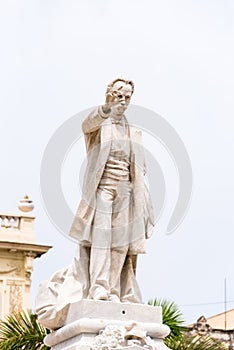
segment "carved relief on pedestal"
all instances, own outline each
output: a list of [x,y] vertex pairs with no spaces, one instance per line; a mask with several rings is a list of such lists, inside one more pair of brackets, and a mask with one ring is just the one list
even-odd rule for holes
[[128,349],[135,348],[152,350],[156,348],[153,340],[148,336],[146,335],[146,331],[135,322],[130,322],[129,326],[111,325],[106,326],[105,329],[101,330],[98,336],[96,336],[93,346],[91,346],[91,350],[102,350],[123,349]]
[[10,285],[10,293],[9,297],[10,305],[10,313],[14,312],[18,312],[22,310],[23,302],[23,286],[21,285],[14,284]]

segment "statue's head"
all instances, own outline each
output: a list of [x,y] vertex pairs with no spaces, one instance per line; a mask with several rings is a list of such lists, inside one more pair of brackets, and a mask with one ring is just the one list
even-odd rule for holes
[[124,113],[124,112],[127,108],[130,102],[132,95],[134,91],[134,84],[131,80],[127,80],[122,78],[117,78],[110,83],[107,88],[106,95],[106,96],[110,95],[114,104],[112,108],[112,112],[118,115]]

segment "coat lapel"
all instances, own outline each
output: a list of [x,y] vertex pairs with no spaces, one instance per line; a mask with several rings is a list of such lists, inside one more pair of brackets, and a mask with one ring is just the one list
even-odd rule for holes
[[112,126],[111,122],[108,118],[102,125],[101,129],[101,133],[100,138],[101,136],[100,150],[97,163],[98,169],[96,169],[96,174],[97,186],[100,181],[105,165],[107,161],[110,150],[111,145],[112,133]]
[[134,173],[141,171],[144,172],[144,153],[142,147],[142,134],[140,130],[138,130],[134,127],[130,127],[131,150],[131,161],[132,165],[134,168]]

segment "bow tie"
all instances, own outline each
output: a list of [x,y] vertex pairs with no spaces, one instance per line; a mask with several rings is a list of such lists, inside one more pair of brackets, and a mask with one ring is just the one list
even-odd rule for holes
[[122,118],[118,120],[118,119],[111,118],[112,125],[113,124],[123,124],[123,122]]

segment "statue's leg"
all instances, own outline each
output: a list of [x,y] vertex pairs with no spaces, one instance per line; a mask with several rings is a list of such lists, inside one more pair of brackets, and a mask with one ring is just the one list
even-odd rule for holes
[[126,247],[118,248],[111,249],[111,256],[110,277],[110,300],[118,302],[119,300],[120,302],[120,291],[121,287],[120,280],[121,274],[124,264],[128,249],[127,245]]
[[90,284],[89,268],[90,264],[90,247],[80,244],[78,245],[77,254],[75,260],[76,263],[75,266],[76,267],[74,275],[76,280],[80,281],[82,284],[83,295],[82,298],[87,298],[89,294]]
[[111,190],[109,190],[102,186],[100,186],[97,191],[96,205],[96,209],[94,217],[92,235],[92,244],[90,254],[90,290],[89,295],[92,299],[101,300],[107,300],[109,295],[109,283],[110,261],[111,230],[112,205],[113,201],[113,194]]
[[142,298],[140,290],[138,283],[136,279],[136,267],[137,255],[127,255],[124,264],[121,275],[121,301],[124,302],[138,303],[142,303]]
[[137,255],[131,255],[132,260],[132,264],[134,275],[136,275],[137,261]]
[[111,299],[116,301],[118,300],[134,302],[141,302],[141,297],[138,285],[135,276],[135,274],[137,255],[128,255],[129,247],[131,243],[131,235],[129,223],[130,204],[131,192],[131,184],[127,181],[119,181],[117,188],[117,192],[118,194],[114,200],[113,204],[112,225],[112,238],[111,261],[110,281]]

